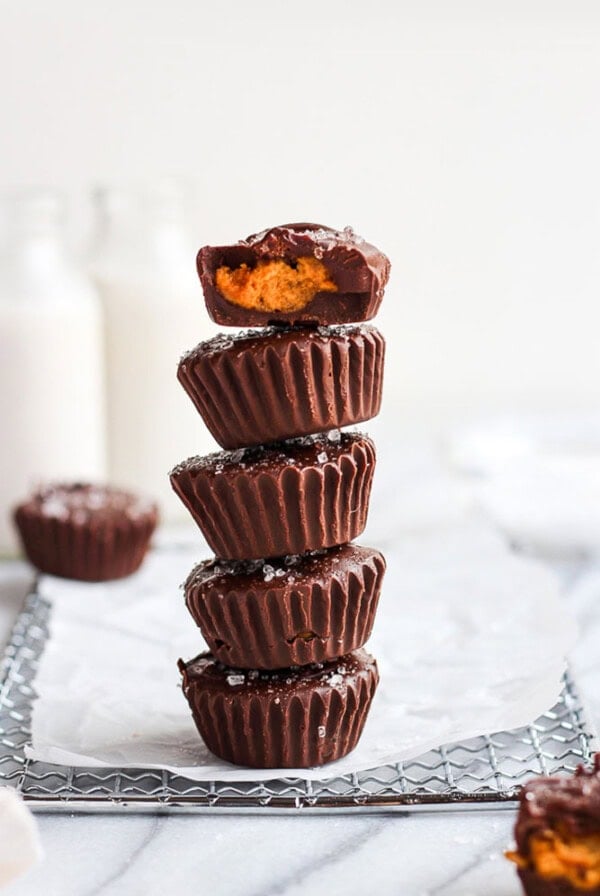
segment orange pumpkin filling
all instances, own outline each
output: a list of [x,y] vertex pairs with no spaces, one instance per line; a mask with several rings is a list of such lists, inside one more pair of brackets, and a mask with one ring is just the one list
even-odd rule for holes
[[323,262],[311,257],[298,258],[294,266],[280,259],[260,261],[252,268],[245,264],[233,270],[225,265],[217,269],[215,280],[217,288],[222,296],[231,303],[249,309],[270,312],[291,312],[303,309],[320,292],[337,292],[337,286],[331,279]]
[[544,879],[562,878],[584,892],[600,886],[600,833],[582,837],[575,837],[549,830],[532,836],[529,840],[529,857],[526,859],[517,852],[510,852],[505,855],[522,868],[528,868]]

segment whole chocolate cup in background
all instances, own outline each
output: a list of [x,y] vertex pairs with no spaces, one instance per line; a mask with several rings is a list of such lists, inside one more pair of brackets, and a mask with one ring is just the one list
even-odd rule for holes
[[93,582],[106,581],[125,577],[136,571],[142,563],[158,521],[158,511],[156,505],[129,492],[109,486],[75,483],[59,483],[41,488],[15,509],[14,518],[25,554],[30,562],[41,572],[65,578]]
[[[197,266],[209,315],[216,323],[227,326],[266,326],[270,324],[315,324],[326,325],[361,322],[372,319],[379,309],[390,273],[390,262],[384,254],[358,236],[350,228],[340,231],[317,224],[299,223],[278,226],[248,237],[234,245],[218,247],[207,246],[198,251]],[[227,300],[219,291],[216,284],[216,271],[225,266],[233,271],[243,265],[253,268],[260,262],[280,259],[293,266],[301,258],[313,258],[321,261],[331,280],[336,286],[336,291],[318,292],[303,308],[286,312],[243,307]]]
[[526,896],[600,896],[600,887],[588,888],[583,889],[575,886],[564,878],[545,878],[528,869],[519,869],[518,874],[522,884]]
[[375,460],[375,445],[367,436],[357,433],[336,433],[333,439],[326,436],[312,436],[266,446],[191,458],[174,468],[170,475],[172,486],[198,525],[215,555],[220,558],[239,560],[278,557],[331,547],[351,541],[360,535],[366,524]]
[[272,562],[208,560],[198,565],[190,574],[184,586],[186,604],[214,656],[225,665],[248,669],[274,669],[329,660],[352,651],[365,644],[371,634],[385,570],[385,561],[382,554],[373,549],[353,544],[346,544],[324,552],[286,557]]
[[309,768],[339,759],[353,750],[359,740],[379,678],[375,660],[363,649],[332,662],[273,672],[243,671],[224,666],[207,653],[186,664],[180,660],[179,667],[183,677],[183,689],[199,732],[207,746],[215,755],[231,763],[256,768]]
[[324,329],[272,329],[229,337],[222,334],[200,344],[181,358],[178,370],[178,378],[216,441],[224,448],[230,449],[255,445],[321,432],[365,421],[376,416],[380,410],[385,348],[384,337],[371,325],[359,325]]

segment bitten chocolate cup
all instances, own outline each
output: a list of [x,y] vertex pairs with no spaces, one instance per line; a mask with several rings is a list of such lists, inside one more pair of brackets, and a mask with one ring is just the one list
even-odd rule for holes
[[596,753],[591,769],[580,765],[572,776],[540,776],[529,781],[521,792],[518,815],[515,826],[516,850],[505,853],[516,865],[526,896],[575,896],[582,893],[600,895],[600,754]]
[[197,265],[209,316],[219,324],[229,326],[266,326],[270,324],[314,324],[327,325],[359,322],[372,319],[378,311],[389,276],[390,263],[385,255],[348,228],[340,231],[317,224],[300,223],[281,225],[251,236],[231,246],[205,247],[198,252]]
[[247,332],[231,337],[221,335],[200,344],[181,358],[177,375],[214,438],[223,447],[229,449],[256,445],[321,432],[362,422],[376,416],[380,412],[385,346],[384,337],[371,325],[332,328],[294,329],[273,328],[257,332]]
[[375,446],[371,439],[362,434],[335,432],[332,437],[312,436],[267,446],[190,458],[174,468],[170,475],[172,486],[190,513],[217,557],[238,560],[278,557],[331,547],[351,541],[360,535],[366,524],[375,460]]
[[240,670],[224,666],[208,654],[203,654],[187,664],[180,660],[179,667],[183,677],[183,689],[200,735],[213,753],[228,762],[255,768],[307,768],[322,765],[345,756],[354,749],[361,735],[379,677],[375,660],[365,650],[358,650],[333,662],[271,672]]
[[371,634],[385,570],[385,561],[382,554],[373,549],[353,544],[347,544],[322,552],[290,556],[270,562],[208,560],[198,565],[190,574],[184,585],[186,605],[215,658],[226,665],[249,669],[274,669],[331,660],[363,646]]
[[52,484],[40,489],[15,509],[14,518],[25,554],[30,562],[41,572],[65,578],[93,582],[106,581],[130,575],[139,568],[149,547],[150,540],[158,522],[158,513],[156,505],[129,492],[108,486],[77,483]]

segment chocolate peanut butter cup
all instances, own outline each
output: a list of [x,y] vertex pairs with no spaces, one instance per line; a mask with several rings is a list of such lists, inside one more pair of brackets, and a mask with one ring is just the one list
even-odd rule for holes
[[206,246],[198,252],[197,265],[208,313],[215,322],[228,326],[266,326],[270,324],[316,324],[325,325],[361,322],[373,318],[378,311],[389,276],[390,264],[386,256],[347,227],[342,232],[317,224],[301,223],[278,226],[251,236],[234,245],[217,247]]
[[178,661],[183,680],[183,689],[199,732],[209,749],[220,758],[239,765],[260,768],[305,768],[319,766],[345,756],[355,747],[360,737],[379,678],[375,660],[365,650],[358,650],[334,661],[274,671],[241,670],[225,666],[209,654],[203,654],[188,663]]
[[186,604],[215,658],[226,665],[250,669],[274,669],[331,660],[364,645],[371,634],[385,569],[385,560],[377,550],[353,544],[346,544],[326,551],[290,556],[269,562],[208,560],[198,565],[189,575],[184,586]]
[[30,562],[41,572],[61,577],[93,582],[104,581],[125,577],[136,571],[142,563],[158,520],[158,513],[156,505],[129,492],[108,486],[77,483],[49,485],[40,489],[15,509],[14,518],[25,554]]
[[202,531],[216,557],[238,560],[278,557],[331,547],[351,541],[360,535],[366,524],[375,460],[375,446],[364,434],[336,432],[328,435],[310,436],[266,446],[191,458],[174,468],[170,475],[172,486]]
[[529,782],[522,791],[515,831],[517,849],[506,854],[517,866],[520,878],[527,896],[578,896],[582,894],[600,896],[600,754],[596,754],[593,768],[589,769],[580,766],[572,777],[539,777]]
[[181,358],[177,375],[214,438],[224,448],[229,449],[261,444],[325,431],[362,422],[376,416],[380,410],[385,347],[383,336],[372,325],[292,329],[273,328],[230,336],[220,335],[200,344]]

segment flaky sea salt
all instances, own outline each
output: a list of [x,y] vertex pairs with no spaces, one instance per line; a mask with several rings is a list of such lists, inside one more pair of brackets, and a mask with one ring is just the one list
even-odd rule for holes
[[42,515],[46,517],[66,518],[68,515],[68,509],[66,505],[57,498],[52,498],[47,500],[42,504],[41,511]]
[[328,457],[327,453],[323,451],[324,452],[320,452],[317,456],[317,461],[321,464],[327,463]]
[[318,736],[321,738],[325,737],[326,733],[326,729],[325,726],[319,726],[318,729]]
[[242,674],[229,674],[226,679],[228,685],[233,687],[243,685],[245,682],[245,676]]
[[107,505],[108,501],[106,495],[92,489],[90,489],[88,493],[86,498],[86,502],[88,507],[93,509],[97,509]]
[[263,578],[265,582],[270,582],[275,576],[275,571],[274,567],[269,564],[264,564],[262,572],[263,572]]

